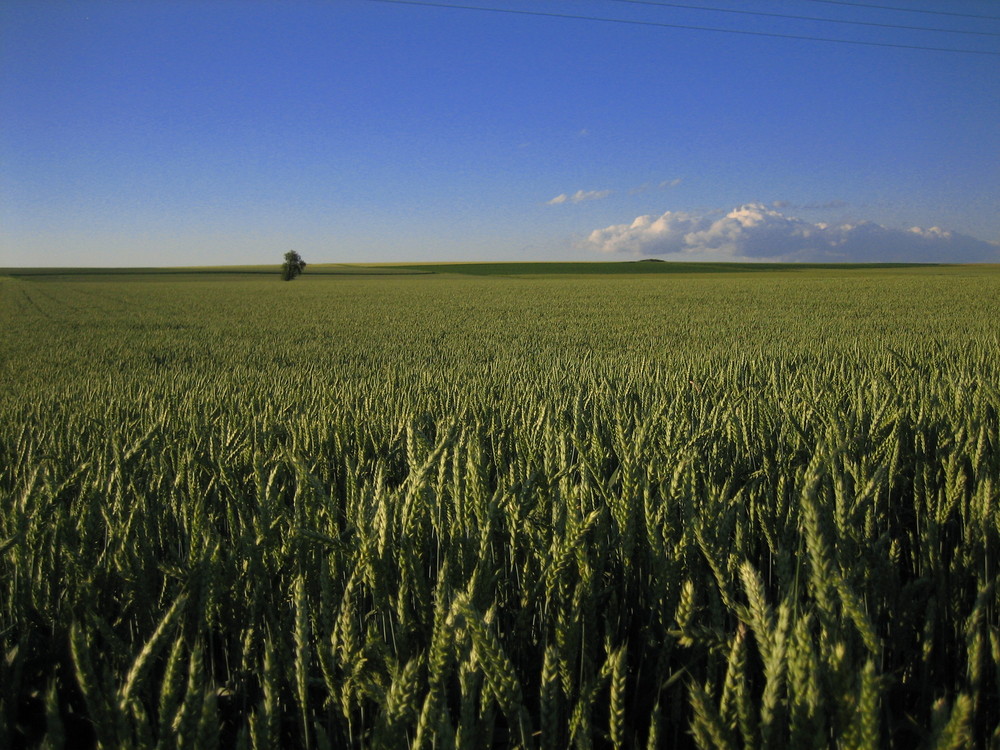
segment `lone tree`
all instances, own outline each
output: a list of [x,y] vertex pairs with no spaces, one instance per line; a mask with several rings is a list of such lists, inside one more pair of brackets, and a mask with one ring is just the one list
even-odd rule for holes
[[286,281],[290,281],[302,273],[306,266],[306,262],[301,258],[297,252],[293,251],[288,251],[284,257],[284,262],[282,266],[282,280]]

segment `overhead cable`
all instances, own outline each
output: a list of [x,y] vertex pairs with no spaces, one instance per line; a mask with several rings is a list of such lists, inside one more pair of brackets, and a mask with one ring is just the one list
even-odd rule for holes
[[734,14],[769,17],[786,19],[812,21],[836,24],[943,33],[1000,37],[1000,32],[977,31],[948,29],[931,27],[860,21],[856,20],[843,20],[769,12],[732,9],[649,0],[606,0],[604,1],[647,6],[653,6]]
[[857,2],[852,2],[848,0],[806,0],[810,2],[818,2],[827,4],[876,9],[887,10],[899,12],[927,14],[988,20],[1000,20],[1000,16],[994,16],[921,9],[911,8],[904,8],[896,6],[888,6]]
[[734,29],[662,22],[546,12],[435,2],[431,0],[368,0],[372,2],[460,10],[466,10],[529,16],[568,19],[629,25],[703,31],[744,35],[864,46],[994,56],[1000,56],[1000,51],[980,50],[910,44],[853,40],[738,29]]

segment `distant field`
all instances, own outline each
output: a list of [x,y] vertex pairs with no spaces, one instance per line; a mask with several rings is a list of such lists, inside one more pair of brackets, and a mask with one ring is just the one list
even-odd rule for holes
[[[119,280],[146,278],[154,278],[158,280],[183,280],[193,278],[205,278],[232,280],[242,277],[272,277],[280,280],[280,266],[247,265],[243,266],[142,268],[0,268],[0,275],[42,281],[82,279],[93,280]],[[308,266],[305,277],[333,275],[409,275],[429,272],[417,268],[351,264],[316,264]]]
[[[917,264],[790,264],[730,263],[692,263],[645,261],[625,262],[544,262],[381,264],[313,264],[308,266],[302,280],[315,276],[340,275],[380,275],[451,274],[480,276],[595,275],[741,273],[739,272],[770,273],[777,271],[865,271],[940,268],[949,268],[957,266]],[[229,280],[242,276],[261,276],[280,277],[280,266],[249,265],[242,266],[146,268],[0,268],[0,275],[39,280],[68,280],[77,277],[93,280],[120,280],[124,277],[151,277],[181,280],[191,277],[221,278]]]
[[1000,266],[846,267],[631,263],[575,264],[312,265],[295,282],[280,283],[277,267],[202,269],[0,269],[0,698],[0,747],[311,747],[994,748],[1000,739]]
[[450,273],[481,276],[498,275],[521,276],[544,275],[610,275],[736,273],[744,272],[765,273],[780,271],[843,270],[872,270],[892,268],[915,268],[928,267],[914,264],[790,264],[678,262],[635,261],[619,262],[587,262],[463,263],[425,264],[396,267],[438,273]]

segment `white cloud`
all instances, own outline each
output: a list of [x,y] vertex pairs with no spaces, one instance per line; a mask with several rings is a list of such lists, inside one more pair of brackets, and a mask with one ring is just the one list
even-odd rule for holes
[[579,203],[585,201],[602,199],[612,194],[612,190],[592,191],[579,190],[571,195],[561,194],[548,201],[546,205],[557,205],[567,203]]
[[758,203],[750,203],[733,210],[721,218],[709,215],[667,211],[659,217],[639,216],[632,222],[593,230],[582,246],[607,253],[671,256],[675,260],[746,260],[836,262],[1000,262],[1000,245],[939,228],[899,230],[868,222],[835,226],[791,217]]

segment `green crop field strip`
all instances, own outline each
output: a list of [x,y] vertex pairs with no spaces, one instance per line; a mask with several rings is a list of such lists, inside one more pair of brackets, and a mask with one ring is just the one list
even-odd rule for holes
[[0,747],[479,748],[507,747],[997,748],[1000,739],[1000,267],[709,267],[636,264],[311,265],[296,282],[281,283],[276,268],[0,270],[0,721]]

